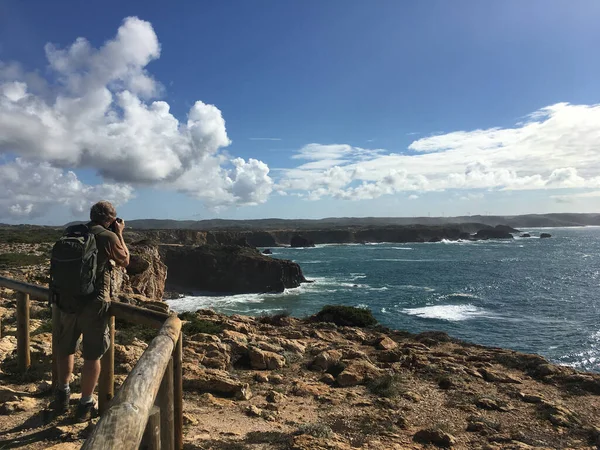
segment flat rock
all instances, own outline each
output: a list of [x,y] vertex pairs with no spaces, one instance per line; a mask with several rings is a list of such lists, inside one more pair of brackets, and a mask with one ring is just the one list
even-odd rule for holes
[[353,361],[335,378],[339,386],[344,387],[354,386],[362,384],[377,377],[382,375],[383,371],[367,361]]
[[267,351],[262,350],[255,347],[249,347],[248,353],[250,360],[250,364],[253,369],[266,370],[273,370],[281,368],[285,366],[285,359],[283,356],[273,352]]

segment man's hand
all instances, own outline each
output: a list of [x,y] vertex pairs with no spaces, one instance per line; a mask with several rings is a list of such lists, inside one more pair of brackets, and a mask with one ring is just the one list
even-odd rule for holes
[[121,219],[120,221],[118,220],[115,221],[115,232],[120,235],[122,234],[125,227],[125,223],[124,220]]

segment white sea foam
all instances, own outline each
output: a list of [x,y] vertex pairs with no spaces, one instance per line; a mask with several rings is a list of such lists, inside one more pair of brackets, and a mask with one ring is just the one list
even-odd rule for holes
[[443,299],[452,298],[457,298],[455,297],[462,298],[467,298],[476,299],[481,298],[477,296],[477,295],[469,293],[453,293],[449,294],[443,295],[439,298]]
[[324,263],[324,261],[320,260],[315,260],[311,261],[304,261],[300,263],[302,264],[317,264]]
[[370,286],[366,284],[352,283],[343,282],[339,284],[344,287],[359,288],[369,288]]
[[477,317],[489,317],[489,313],[483,309],[470,304],[464,305],[439,305],[414,308],[406,308],[402,310],[403,313],[427,319],[435,319],[451,321],[461,321]]
[[407,247],[391,247],[392,249],[401,250],[413,250],[413,248]]

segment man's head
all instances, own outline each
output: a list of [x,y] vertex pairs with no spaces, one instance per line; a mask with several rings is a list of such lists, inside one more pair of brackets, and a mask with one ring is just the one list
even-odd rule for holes
[[90,212],[90,217],[91,221],[95,222],[104,226],[107,227],[113,223],[117,216],[116,210],[110,202],[106,201],[100,201],[92,206]]

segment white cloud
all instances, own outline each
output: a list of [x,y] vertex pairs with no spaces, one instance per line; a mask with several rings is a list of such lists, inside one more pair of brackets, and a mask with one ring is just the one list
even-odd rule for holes
[[[210,204],[252,204],[264,201],[271,182],[266,165],[256,160],[227,159],[219,152],[230,143],[221,111],[215,106],[198,101],[189,110],[186,121],[180,121],[171,114],[169,104],[164,101],[150,99],[161,95],[163,88],[146,70],[146,65],[160,56],[161,48],[151,23],[130,16],[122,22],[115,37],[96,50],[85,38],[79,38],[65,50],[48,43],[45,48],[53,83],[48,83],[36,74],[26,73],[18,63],[0,63],[0,153],[14,154],[32,161],[42,161],[59,168],[94,168],[105,179],[134,185],[175,186],[180,179],[185,178],[186,190]],[[233,170],[222,168],[232,164]]]
[[[600,105],[573,105],[561,103],[540,109],[527,117],[529,121],[510,128],[494,128],[470,131],[459,131],[421,138],[413,142],[408,149],[418,153],[386,153],[380,149],[374,150],[362,149],[343,144],[329,145],[311,144],[299,150],[292,159],[307,159],[311,162],[283,172],[278,188],[310,192],[313,198],[328,196],[351,199],[373,198],[405,191],[441,191],[451,189],[524,190],[543,189],[600,188]],[[346,184],[336,183],[334,189],[328,189],[326,180],[335,168],[337,180],[346,180]]]
[[92,186],[83,184],[77,177],[75,173],[53,167],[48,163],[37,164],[17,159],[13,162],[0,165],[0,178],[3,188],[0,192],[0,217],[7,217],[13,219],[41,217],[51,208],[60,205],[68,207],[75,215],[88,211],[92,204],[102,199],[111,201],[117,206],[126,202],[133,197],[133,189],[127,184],[103,184]]

